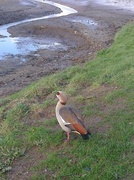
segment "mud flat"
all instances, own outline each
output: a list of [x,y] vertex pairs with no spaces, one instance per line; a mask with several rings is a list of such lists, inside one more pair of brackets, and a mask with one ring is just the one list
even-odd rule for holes
[[[77,64],[81,64],[93,58],[98,50],[109,47],[112,42],[116,32],[125,24],[134,20],[134,13],[130,11],[126,10],[122,8],[116,8],[112,6],[106,6],[89,1],[75,0],[70,1],[64,0],[55,0],[55,2],[63,4],[72,7],[79,12],[66,16],[48,19],[40,20],[32,22],[20,24],[9,28],[8,31],[11,35],[12,38],[17,38],[15,37],[23,38],[23,42],[17,44],[21,47],[30,42],[31,44],[40,46],[40,48],[33,50],[28,53],[16,54],[15,55],[11,53],[4,56],[0,62],[0,97],[3,97],[7,95],[18,91],[35,81],[46,75],[51,74]],[[36,3],[32,1],[24,0],[19,1],[17,0],[0,0],[0,25],[15,22],[26,19],[39,17],[46,16],[50,14],[56,14],[61,12],[60,9],[51,5],[39,2]]]

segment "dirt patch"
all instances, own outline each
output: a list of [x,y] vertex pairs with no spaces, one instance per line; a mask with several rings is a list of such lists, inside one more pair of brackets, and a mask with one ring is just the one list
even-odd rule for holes
[[[30,179],[28,178],[34,175],[34,171],[35,170],[31,171],[31,167],[36,166],[36,164],[37,164],[42,160],[46,158],[44,154],[44,152],[40,152],[38,147],[33,147],[30,151],[25,153],[25,155],[19,158],[19,161],[16,159],[13,164],[14,168],[13,169],[10,173],[8,173],[6,178],[9,179],[13,180],[18,179],[18,180],[25,179],[25,180]],[[32,150],[32,154],[31,152]],[[15,167],[14,165],[15,163]]]

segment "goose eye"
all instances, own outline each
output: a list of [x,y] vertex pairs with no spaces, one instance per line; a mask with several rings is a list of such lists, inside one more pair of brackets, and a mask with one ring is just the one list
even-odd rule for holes
[[59,93],[58,91],[56,95],[60,95],[60,91]]

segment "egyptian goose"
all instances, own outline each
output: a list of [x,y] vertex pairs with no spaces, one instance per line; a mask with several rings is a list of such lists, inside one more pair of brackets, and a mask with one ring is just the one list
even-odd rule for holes
[[69,134],[70,136],[70,132],[75,132],[81,135],[84,140],[88,139],[91,134],[87,131],[80,114],[79,113],[74,107],[71,107],[66,105],[67,101],[67,97],[66,96],[62,91],[58,91],[56,95],[59,100],[56,106],[56,117],[61,127],[67,134],[67,141],[71,140],[70,139]]

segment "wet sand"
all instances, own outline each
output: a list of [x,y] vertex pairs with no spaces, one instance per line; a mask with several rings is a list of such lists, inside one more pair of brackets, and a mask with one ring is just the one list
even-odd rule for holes
[[[58,40],[64,44],[68,48],[66,49],[58,48],[54,50],[45,49],[41,49],[34,51],[29,54],[19,55],[9,55],[8,57],[4,57],[5,61],[0,61],[0,98],[8,95],[18,91],[22,89],[33,82],[39,80],[40,78],[72,66],[77,64],[81,64],[92,59],[95,55],[98,50],[109,47],[113,41],[116,32],[124,25],[134,19],[134,13],[130,11],[124,10],[121,8],[114,8],[110,6],[105,6],[91,2],[91,1],[74,0],[70,1],[64,0],[58,0],[54,2],[58,2],[67,5],[77,10],[79,12],[76,14],[72,14],[67,16],[45,20],[41,20],[28,23],[21,24],[10,28],[7,30],[11,33],[12,37],[28,37],[32,38],[34,44],[34,39],[42,39],[48,38]],[[54,13],[58,13],[61,11],[59,9],[53,6],[39,2],[35,3],[29,1],[7,0],[2,0],[0,3],[0,25],[18,21],[25,19],[47,15]],[[91,24],[96,21],[97,25]]]

